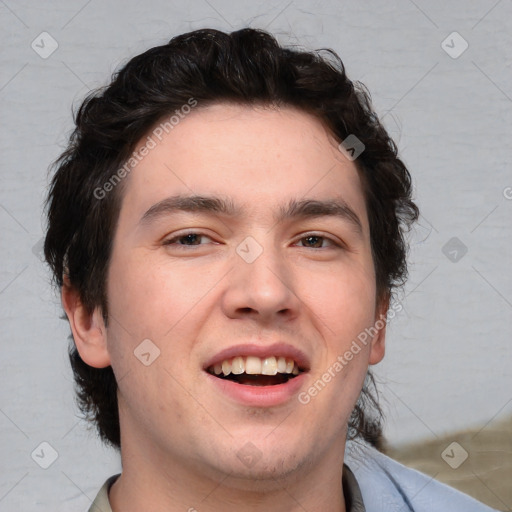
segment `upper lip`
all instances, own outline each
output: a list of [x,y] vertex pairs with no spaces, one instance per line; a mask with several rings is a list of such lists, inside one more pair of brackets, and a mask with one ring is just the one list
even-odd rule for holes
[[205,364],[203,369],[205,370],[216,364],[221,364],[223,360],[231,359],[238,356],[242,357],[251,356],[262,358],[274,356],[279,357],[291,358],[296,362],[300,370],[307,371],[311,368],[308,358],[303,351],[292,345],[283,342],[279,342],[269,345],[264,345],[251,343],[249,344],[241,344],[229,347],[219,352],[208,360]]

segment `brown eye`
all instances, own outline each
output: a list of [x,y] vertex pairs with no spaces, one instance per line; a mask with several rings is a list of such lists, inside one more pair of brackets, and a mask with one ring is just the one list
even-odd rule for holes
[[299,242],[301,242],[303,247],[315,248],[324,248],[323,243],[328,242],[328,246],[335,245],[332,240],[322,236],[314,235],[308,235],[308,236],[301,238]]
[[184,235],[178,238],[177,240],[183,245],[199,245],[201,241],[201,236],[203,235],[194,234],[196,233],[192,233],[190,234]]
[[201,243],[203,238],[211,240],[209,236],[199,233],[193,232],[179,235],[165,241],[163,245],[186,246],[192,246],[205,245]]

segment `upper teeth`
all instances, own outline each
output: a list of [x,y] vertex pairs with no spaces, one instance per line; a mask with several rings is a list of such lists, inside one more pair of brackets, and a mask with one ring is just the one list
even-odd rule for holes
[[299,371],[297,363],[292,358],[278,357],[273,356],[264,358],[252,356],[242,357],[238,356],[231,359],[227,359],[209,369],[211,373],[218,375],[222,373],[226,376],[232,373],[236,375],[244,373],[254,375],[275,375],[279,373],[298,375]]

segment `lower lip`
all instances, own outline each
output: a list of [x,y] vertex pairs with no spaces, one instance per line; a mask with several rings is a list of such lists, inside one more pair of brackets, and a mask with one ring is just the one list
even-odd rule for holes
[[216,377],[205,371],[207,377],[211,380],[212,384],[218,388],[221,392],[237,402],[247,406],[262,407],[270,407],[280,405],[285,403],[292,399],[298,392],[305,382],[306,374],[302,373],[284,383],[275,385],[261,386],[245,385]]

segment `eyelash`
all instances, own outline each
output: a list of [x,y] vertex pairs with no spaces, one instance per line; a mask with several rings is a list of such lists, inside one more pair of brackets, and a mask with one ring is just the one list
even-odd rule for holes
[[[177,241],[190,235],[196,235],[200,237],[205,237],[211,239],[211,237],[203,233],[195,231],[190,232],[182,233],[164,241],[162,245],[168,246],[173,245],[176,247],[180,247],[180,249],[186,250],[193,247],[198,247],[206,244],[193,244],[191,245],[174,243]],[[332,238],[322,235],[314,233],[306,233],[299,238],[298,241],[302,241],[308,238],[319,238],[328,241],[330,245],[326,247],[312,248],[313,249],[327,249],[330,247],[343,248],[343,245]],[[299,246],[302,247],[307,248],[309,247],[303,246]]]
[[[186,237],[190,235],[197,235],[201,237],[206,237],[210,239],[212,238],[203,233],[194,231],[190,231],[192,232],[183,233],[166,240],[163,243],[163,245],[174,245],[184,247],[182,248],[189,247],[196,247],[196,245],[179,244],[175,244],[174,242]],[[197,244],[200,245],[205,245],[203,244]]]
[[[308,238],[318,238],[329,242],[330,245],[326,247],[314,248],[311,249],[327,249],[331,247],[337,248],[341,248],[342,246],[341,244],[334,239],[330,237],[324,235],[313,233],[306,233],[299,238],[298,241],[302,241]],[[310,248],[312,247],[300,246],[306,248]]]

